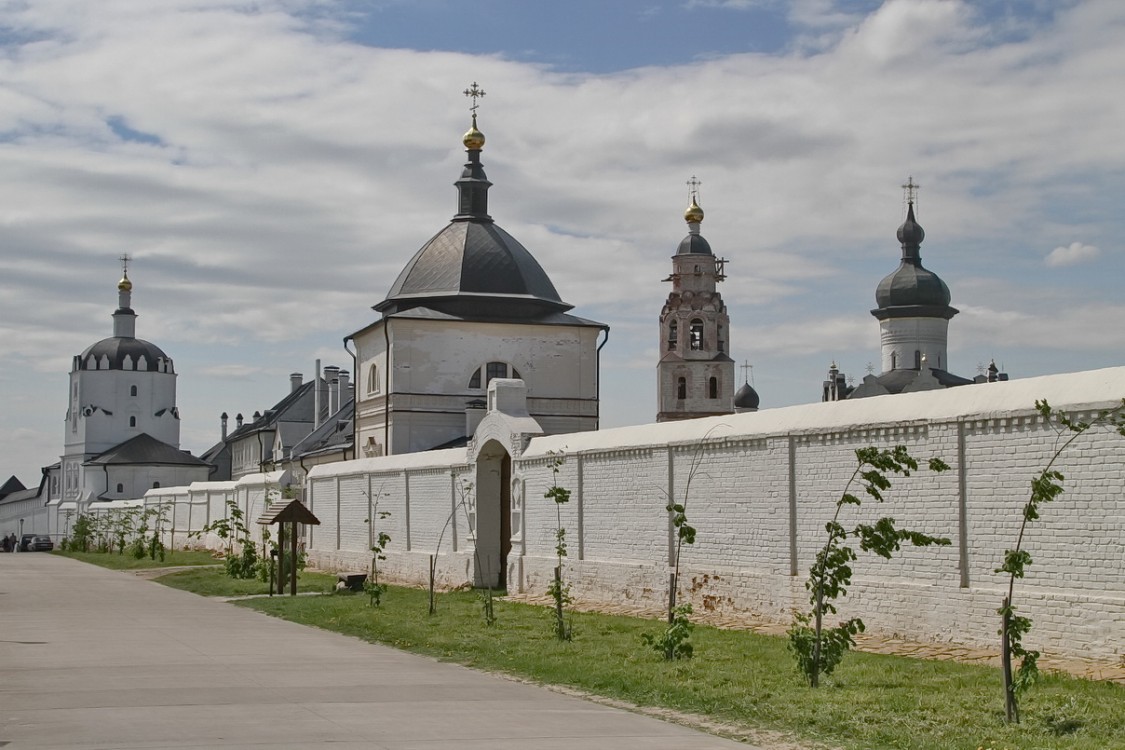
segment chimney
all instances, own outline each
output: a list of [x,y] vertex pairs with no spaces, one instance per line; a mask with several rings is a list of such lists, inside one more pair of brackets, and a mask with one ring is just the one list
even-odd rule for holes
[[225,441],[227,437],[228,431],[228,414],[225,412],[223,412],[220,417],[221,421],[221,440]]
[[350,381],[350,373],[346,370],[341,370],[338,377],[339,381],[338,402],[338,406],[337,410],[345,404],[349,397]]
[[322,401],[321,396],[321,359],[315,359],[315,368],[313,380],[314,384],[314,409],[313,430],[317,429],[320,426]]
[[291,373],[289,377],[290,380],[291,392],[294,392],[300,388],[302,384],[303,378],[303,374],[298,372],[296,373]]
[[242,414],[238,413],[236,416],[236,424],[239,429],[243,425],[244,419]]
[[253,422],[256,422],[260,420],[262,416],[261,412],[257,411],[256,410],[253,416]]
[[336,366],[326,366],[324,369],[324,379],[327,385],[327,393],[328,397],[327,410],[327,415],[333,415],[338,409],[338,392],[339,374],[340,368]]

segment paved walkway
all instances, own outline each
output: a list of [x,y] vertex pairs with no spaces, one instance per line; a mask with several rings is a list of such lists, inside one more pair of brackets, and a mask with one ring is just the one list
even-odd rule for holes
[[161,748],[308,748],[329,743],[335,748],[502,750],[572,750],[576,747],[622,750],[718,750],[750,747],[645,716],[273,618],[248,610],[175,590],[130,575],[43,553],[0,555],[0,747],[110,749]]

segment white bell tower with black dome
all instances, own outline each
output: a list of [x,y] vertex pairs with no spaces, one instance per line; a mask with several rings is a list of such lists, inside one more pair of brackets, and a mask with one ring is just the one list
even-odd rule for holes
[[128,256],[123,256],[123,277],[118,284],[118,307],[113,313],[113,335],[95,343],[73,357],[68,386],[68,407],[65,422],[64,454],[61,458],[61,499],[85,501],[118,497],[134,497],[152,484],[147,477],[130,477],[140,482],[121,482],[121,491],[117,491],[118,482],[110,481],[107,488],[106,469],[90,462],[131,440],[141,439],[149,458],[164,450],[179,452],[180,422],[176,401],[176,375],[172,360],[160,347],[136,336],[136,314],[131,305],[132,282],[128,276]]
[[708,242],[699,231],[705,214],[698,202],[698,181],[693,177],[689,182],[691,202],[684,215],[689,231],[672,258],[673,272],[665,281],[672,282],[672,289],[660,314],[660,360],[658,364],[658,422],[727,414],[734,411],[734,362],[729,355],[729,318],[717,284],[725,279],[725,259],[716,258]]

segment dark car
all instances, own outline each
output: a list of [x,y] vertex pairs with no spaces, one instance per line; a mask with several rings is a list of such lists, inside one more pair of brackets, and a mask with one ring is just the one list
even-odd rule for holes
[[18,551],[22,552],[37,551],[48,551],[53,550],[53,542],[49,536],[32,534],[23,534],[18,543]]
[[53,550],[54,546],[52,539],[48,536],[44,535],[35,535],[29,543],[26,548],[27,551],[49,551]]

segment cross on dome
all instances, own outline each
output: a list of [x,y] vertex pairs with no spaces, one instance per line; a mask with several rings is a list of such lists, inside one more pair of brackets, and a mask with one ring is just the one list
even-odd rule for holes
[[900,186],[904,189],[904,194],[906,201],[909,205],[913,205],[916,201],[916,194],[921,186],[913,181],[912,175],[908,177],[908,182]]
[[474,115],[479,106],[478,98],[482,98],[487,94],[484,90],[478,86],[477,82],[474,81],[469,88],[466,88],[463,92],[464,95],[472,99],[472,103],[470,110]]

